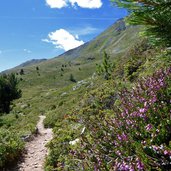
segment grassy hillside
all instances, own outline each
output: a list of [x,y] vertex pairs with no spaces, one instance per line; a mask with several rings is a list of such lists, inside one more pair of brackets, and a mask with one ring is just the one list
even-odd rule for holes
[[[36,116],[40,114],[43,111],[47,111],[52,104],[56,105],[56,101],[60,98],[59,94],[65,91],[70,85],[74,84],[70,79],[71,73],[78,82],[93,75],[96,70],[96,64],[101,62],[105,50],[111,56],[111,60],[117,61],[122,59],[120,57],[127,53],[131,47],[135,44],[138,38],[138,34],[140,27],[125,26],[124,20],[119,20],[113,25],[93,40],[75,49],[69,51],[65,53],[58,57],[33,65],[23,67],[19,67],[15,68],[7,72],[12,72],[17,73],[18,77],[21,81],[20,86],[23,92],[23,96],[17,103],[21,104],[21,106],[27,104],[31,105],[30,110],[35,113]],[[51,94],[57,100],[55,101],[51,99],[48,94]],[[23,112],[29,113],[29,108]],[[17,110],[20,105],[16,105]],[[21,70],[23,70],[23,74],[21,74]],[[51,93],[54,92],[55,96]]]
[[[127,52],[131,46],[133,46],[138,38],[138,33],[140,29],[139,27],[132,27],[130,26],[126,27],[123,20],[119,20],[113,25],[93,40],[79,47],[69,51],[61,55],[60,56],[33,66],[25,67],[23,68],[25,73],[22,77],[23,79],[23,87],[29,86],[29,80],[33,86],[37,86],[39,82],[43,86],[52,88],[57,85],[57,87],[63,86],[70,83],[68,80],[68,73],[74,72],[73,73],[75,77],[78,81],[83,79],[91,75],[95,70],[95,64],[100,62],[101,58],[102,60],[104,50],[109,54],[110,54],[112,59],[116,58],[121,56]],[[11,72],[20,72],[21,67],[15,69]],[[39,67],[39,71],[35,70],[37,65]],[[63,69],[65,71],[61,71],[62,65],[64,66]],[[58,79],[61,79],[60,84]],[[63,75],[61,78],[61,74]]]

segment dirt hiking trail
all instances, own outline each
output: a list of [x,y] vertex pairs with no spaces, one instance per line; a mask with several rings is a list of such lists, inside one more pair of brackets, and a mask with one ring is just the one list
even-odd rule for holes
[[52,129],[45,129],[43,123],[44,118],[45,120],[45,116],[40,116],[39,115],[40,119],[37,125],[37,126],[39,133],[34,139],[34,140],[27,143],[26,146],[26,153],[24,156],[23,160],[18,166],[16,171],[43,171],[44,162],[45,158],[48,153],[48,151],[46,147],[45,146],[52,138],[53,132],[52,134]]

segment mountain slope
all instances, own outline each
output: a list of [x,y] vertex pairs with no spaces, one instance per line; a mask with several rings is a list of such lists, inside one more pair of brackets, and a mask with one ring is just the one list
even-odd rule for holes
[[[59,56],[49,60],[47,60],[37,64],[34,67],[34,65],[22,67],[24,70],[24,75],[18,76],[23,80],[20,86],[29,89],[31,84],[32,89],[40,88],[47,88],[45,89],[51,88],[65,86],[71,83],[69,79],[70,74],[72,73],[77,81],[81,80],[91,75],[95,72],[96,64],[100,62],[103,56],[103,52],[106,51],[111,56],[112,60],[120,60],[120,57],[127,53],[130,47],[136,43],[139,38],[138,34],[141,28],[140,27],[126,26],[123,20],[118,20],[118,21],[94,39],[92,41],[88,42],[81,46],[74,49],[70,50]],[[15,68],[9,71],[14,72],[20,73],[20,68]],[[35,70],[37,65],[39,67],[39,71]]]
[[[56,166],[56,162],[61,160],[60,156],[68,156],[68,153],[64,154],[69,144],[64,142],[72,141],[77,138],[77,136],[80,131],[80,126],[77,121],[77,117],[81,114],[76,111],[84,109],[84,101],[89,104],[91,109],[100,106],[101,102],[107,103],[107,107],[105,110],[110,106],[109,99],[113,98],[113,90],[123,87],[129,87],[131,83],[125,79],[128,79],[127,74],[125,77],[125,65],[127,68],[126,74],[133,69],[133,74],[137,73],[145,75],[151,73],[156,69],[166,63],[162,57],[158,56],[156,57],[153,52],[148,51],[148,44],[143,45],[138,34],[142,27],[126,26],[123,20],[119,20],[93,40],[79,47],[69,51],[55,58],[34,65],[22,67],[24,72],[21,74],[21,68],[15,68],[9,71],[17,73],[17,76],[21,81],[19,85],[23,92],[22,97],[14,102],[11,113],[0,117],[1,128],[10,132],[15,131],[10,135],[26,136],[34,133],[36,124],[39,115],[46,115],[45,126],[54,128],[54,138],[50,144],[49,144],[51,152],[48,165],[51,167]],[[96,71],[96,64],[101,62],[105,51],[110,55],[110,56],[116,67],[113,70],[113,80],[107,81],[93,73]],[[87,115],[89,111],[87,107],[85,112],[82,116]],[[77,84],[71,80],[71,74],[77,82]],[[96,97],[96,93],[99,97],[98,101]],[[90,116],[95,113],[90,112]],[[133,50],[133,54],[129,53]]]
[[17,66],[16,68],[25,67],[33,65],[38,64],[47,60],[48,59],[33,59],[28,61],[27,61]]
[[[17,100],[17,104],[14,110],[17,111],[22,111],[30,117],[34,115],[37,120],[40,113],[44,113],[48,116],[46,120],[51,120],[46,122],[46,126],[53,126],[58,118],[63,117],[64,113],[69,112],[76,104],[85,93],[88,89],[84,87],[90,87],[103,83],[104,80],[97,80],[97,83],[93,83],[91,80],[92,76],[96,71],[96,64],[101,63],[105,50],[111,57],[111,61],[117,63],[116,75],[122,77],[123,70],[123,66],[127,59],[126,55],[131,47],[135,45],[140,39],[138,34],[141,28],[142,27],[125,26],[124,20],[119,20],[105,31],[93,40],[79,47],[69,51],[59,56],[36,65],[37,66],[31,66],[23,67],[24,73],[23,75],[20,75],[20,69],[11,70],[11,72],[16,72],[19,79],[21,79],[20,85],[19,85],[22,90],[23,94],[21,99]],[[71,73],[77,83],[71,81]],[[27,108],[23,110],[23,106]],[[36,69],[38,65],[39,70]],[[117,69],[120,71],[118,73]],[[21,127],[17,125],[18,128]],[[52,120],[50,119],[52,116]]]
[[123,54],[126,50],[129,47],[133,44],[134,44],[137,39],[137,33],[139,32],[140,28],[141,27],[126,26],[124,21],[123,20],[119,20],[111,26],[94,39],[91,41],[79,47],[66,52],[60,56],[70,60],[79,58],[87,60],[90,58],[95,57],[99,58],[102,56],[100,55],[104,50],[106,51],[112,55]]

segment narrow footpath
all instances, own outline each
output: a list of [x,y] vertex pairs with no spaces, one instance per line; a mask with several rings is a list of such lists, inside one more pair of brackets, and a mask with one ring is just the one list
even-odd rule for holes
[[39,132],[38,136],[35,137],[33,141],[27,143],[26,146],[26,150],[27,152],[24,157],[23,162],[21,162],[18,166],[18,171],[41,171],[45,170],[43,169],[45,158],[48,153],[48,151],[46,147],[45,146],[52,138],[52,129],[45,129],[43,123],[44,118],[45,120],[45,116],[40,116],[40,119],[37,125],[38,130]]

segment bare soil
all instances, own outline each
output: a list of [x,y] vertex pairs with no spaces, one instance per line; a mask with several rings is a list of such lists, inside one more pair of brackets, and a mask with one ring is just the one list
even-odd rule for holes
[[45,129],[43,123],[44,118],[45,120],[45,116],[40,116],[40,119],[37,125],[38,131],[39,132],[37,136],[31,141],[26,144],[26,153],[23,158],[23,161],[18,164],[16,171],[44,171],[44,165],[45,157],[46,157],[48,153],[48,149],[44,146],[52,139],[53,134],[52,131],[52,129]]

